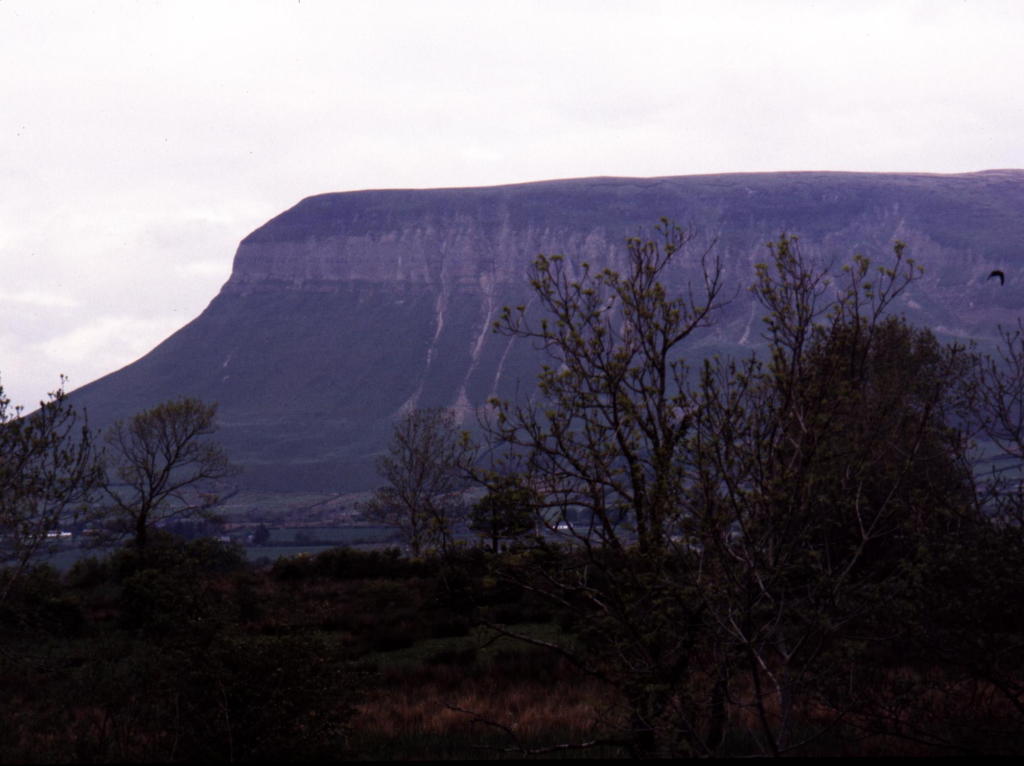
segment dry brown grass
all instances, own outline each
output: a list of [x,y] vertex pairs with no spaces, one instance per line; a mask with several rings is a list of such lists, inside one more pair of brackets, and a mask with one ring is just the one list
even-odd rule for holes
[[[795,754],[811,755],[916,756],[970,754],[995,754],[1016,752],[1022,739],[1020,724],[1021,716],[1013,703],[991,683],[950,673],[940,668],[926,670],[897,667],[874,669],[861,683],[858,699],[832,705],[816,695],[798,696],[793,708],[793,729],[788,743]],[[764,741],[764,734],[752,684],[748,678],[739,677],[731,690],[729,725],[733,733]],[[762,699],[763,711],[771,729],[777,732],[781,724],[779,699],[770,689]]]
[[[603,731],[609,705],[609,693],[606,687],[558,662],[539,678],[528,673],[519,674],[497,661],[484,666],[462,667],[443,664],[411,672],[386,674],[380,687],[360,707],[352,728],[370,735],[392,738],[427,735],[442,735],[466,738],[487,733],[506,737],[510,746],[552,741],[579,742],[592,738]],[[552,659],[539,655],[534,658],[537,663],[553,663]]]

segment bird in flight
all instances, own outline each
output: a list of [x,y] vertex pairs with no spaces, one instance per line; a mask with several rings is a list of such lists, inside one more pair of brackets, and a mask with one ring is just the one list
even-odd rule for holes
[[992,271],[989,275],[987,279],[990,279],[994,277],[998,277],[1001,286],[1005,284],[1005,275],[1003,271],[997,269]]

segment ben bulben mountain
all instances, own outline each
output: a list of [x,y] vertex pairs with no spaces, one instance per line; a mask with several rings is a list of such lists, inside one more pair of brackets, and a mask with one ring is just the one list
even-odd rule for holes
[[[189,395],[220,403],[218,437],[244,471],[240,480],[248,488],[348,491],[377,486],[372,460],[387,444],[395,417],[409,407],[446,406],[470,414],[492,396],[525,396],[532,392],[539,358],[531,345],[491,332],[501,307],[529,302],[527,267],[538,254],[564,254],[571,262],[614,267],[623,262],[625,238],[646,232],[663,216],[695,231],[691,253],[681,255],[670,278],[678,290],[700,275],[696,258],[709,247],[721,261],[728,304],[718,312],[713,327],[698,332],[691,349],[696,357],[710,352],[747,354],[760,343],[761,313],[747,290],[768,243],[784,232],[797,235],[804,251],[839,264],[858,252],[879,261],[891,254],[894,239],[908,243],[907,254],[925,268],[924,277],[900,298],[900,308],[914,324],[931,327],[942,337],[993,339],[999,325],[1013,326],[1024,307],[1024,170],[998,170],[956,175],[801,172],[638,178],[589,178],[481,188],[364,191],[316,195],[305,199],[246,236],[235,253],[232,275],[202,314],[133,364],[73,392],[73,401],[88,408],[91,423],[101,426],[170,398]],[[1004,273],[1005,283],[987,277],[996,269]]]

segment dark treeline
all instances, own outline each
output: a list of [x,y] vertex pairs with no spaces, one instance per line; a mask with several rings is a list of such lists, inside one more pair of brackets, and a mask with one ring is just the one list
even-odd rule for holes
[[[44,443],[71,450],[55,471],[67,495],[32,489],[14,466],[28,418],[3,418],[3,531],[8,554],[1,619],[6,726],[0,744],[4,760],[228,760],[562,755],[655,757],[768,755],[1017,753],[1024,750],[1024,626],[1016,608],[1024,595],[1024,343],[1020,331],[1007,331],[995,359],[907,324],[897,312],[906,289],[921,273],[900,244],[882,265],[859,256],[837,271],[818,266],[787,236],[772,244],[751,288],[764,310],[764,352],[746,359],[710,359],[690,367],[683,352],[713,328],[725,285],[712,253],[688,254],[689,234],[664,220],[651,240],[630,239],[628,267],[622,274],[543,255],[533,264],[533,308],[509,307],[495,330],[532,339],[550,356],[534,393],[520,401],[492,401],[475,442],[444,411],[416,411],[403,418],[379,467],[386,482],[365,511],[403,531],[411,556],[338,550],[255,569],[232,547],[206,540],[183,542],[155,529],[161,520],[214,507],[208,483],[229,475],[228,463],[210,441],[194,438],[195,461],[176,462],[147,447],[208,434],[213,411],[188,400],[143,414],[106,437],[116,462],[93,465],[88,438]],[[132,543],[106,558],[83,560],[64,577],[32,562],[57,518],[83,507],[104,509],[106,529],[127,533]],[[680,262],[698,276],[683,290],[667,288],[667,276]],[[461,499],[468,478],[486,492],[471,509]],[[468,522],[484,545],[469,547],[455,533]],[[98,491],[107,503],[82,503]]]

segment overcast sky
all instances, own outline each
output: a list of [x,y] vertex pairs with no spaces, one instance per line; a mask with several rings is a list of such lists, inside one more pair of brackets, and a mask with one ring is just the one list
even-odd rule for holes
[[0,382],[14,401],[31,407],[68,374],[71,389],[133,361],[201,312],[227,278],[239,239],[309,194],[369,188],[484,185],[594,175],[644,176],[742,171],[821,170],[962,172],[1024,166],[1024,4],[1016,0],[833,1],[795,0],[462,2],[210,1],[0,0]]

